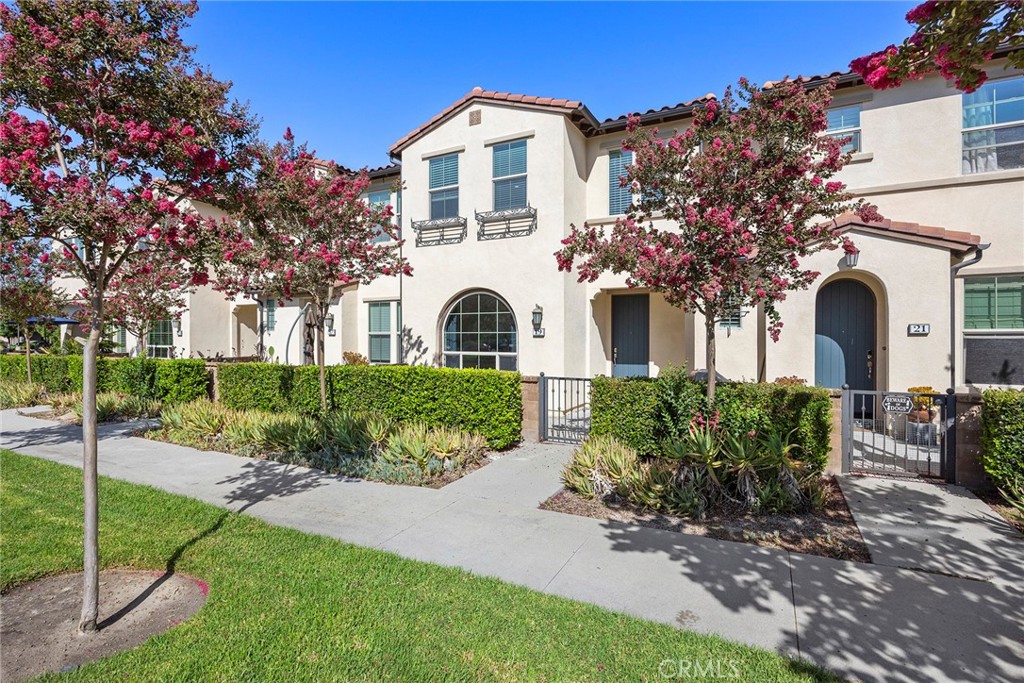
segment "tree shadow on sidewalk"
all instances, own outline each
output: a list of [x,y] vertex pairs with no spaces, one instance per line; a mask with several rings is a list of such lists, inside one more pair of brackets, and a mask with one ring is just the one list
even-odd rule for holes
[[233,484],[235,488],[227,494],[227,504],[241,503],[240,507],[232,509],[237,512],[244,512],[259,503],[267,500],[284,498],[312,490],[333,482],[350,480],[313,469],[264,460],[252,460],[245,463],[239,472],[216,482],[217,485]]
[[[710,592],[722,607],[734,612],[752,608],[763,612],[781,600],[795,601],[799,653],[814,663],[863,680],[919,682],[925,680],[973,681],[998,683],[1024,680],[1024,588],[1019,582],[1016,587],[916,571],[788,553],[792,582],[771,581],[773,567],[777,568],[782,552],[770,552],[728,541],[712,542],[608,521],[603,525],[614,552],[663,554],[677,564],[680,576]],[[914,505],[927,509],[942,509],[940,495],[925,490],[916,492]],[[926,541],[934,554],[951,552],[940,536]],[[1006,553],[998,547],[977,552]]]

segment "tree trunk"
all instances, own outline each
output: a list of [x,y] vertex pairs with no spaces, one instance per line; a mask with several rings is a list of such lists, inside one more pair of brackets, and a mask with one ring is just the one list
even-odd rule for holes
[[717,371],[716,370],[716,350],[715,327],[715,316],[709,313],[705,319],[706,343],[706,367],[708,375],[707,382],[707,398],[709,407],[713,406],[715,396]]
[[99,344],[102,333],[103,294],[95,294],[92,300],[92,322],[83,357],[83,416],[83,472],[84,522],[83,603],[79,631],[90,632],[97,630],[98,604],[98,538],[97,427],[96,397],[97,393],[97,359]]
[[31,354],[31,349],[29,332],[30,328],[26,325],[24,329],[25,339],[25,344],[27,379],[27,383],[32,383]]
[[317,361],[319,369],[319,377],[321,401],[322,414],[326,415],[328,410],[327,401],[325,360],[324,345],[324,329],[321,315],[321,319],[316,326],[316,345]]

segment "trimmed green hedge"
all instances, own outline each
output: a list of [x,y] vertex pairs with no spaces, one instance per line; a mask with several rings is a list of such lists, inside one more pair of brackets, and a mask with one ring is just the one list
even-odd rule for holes
[[256,409],[279,412],[288,409],[292,390],[294,367],[289,365],[262,363],[232,363],[220,365],[217,370],[217,379],[219,400],[228,407],[241,410],[251,410]]
[[[634,448],[642,455],[657,455],[661,441],[678,439],[688,430],[691,420],[698,416],[710,418],[705,396],[706,385],[685,378],[677,371],[658,378],[618,378],[598,377],[593,380],[591,403],[591,434],[610,434]],[[829,458],[831,424],[831,402],[828,392],[821,388],[787,385],[746,383],[718,384],[715,403],[719,424],[730,433],[779,431],[783,434],[793,433],[792,439],[800,445],[800,459],[817,471],[823,470]]]
[[[209,395],[210,379],[204,361],[191,359],[169,359],[102,358],[97,358],[97,389],[101,392],[115,392],[175,403],[186,402]],[[83,358],[79,356],[64,356],[40,354],[32,357],[33,379],[51,392],[55,393],[81,390],[83,378]],[[27,377],[24,354],[7,354],[0,357],[0,378],[17,381],[25,381]]]
[[[522,413],[521,376],[515,372],[468,369],[464,370],[413,366],[372,366],[340,365],[327,368],[328,404],[330,409],[369,410],[385,414],[395,419],[421,421],[433,426],[443,425],[476,432],[484,436],[492,448],[501,449],[517,443],[521,436]],[[298,412],[315,414],[320,412],[319,374],[316,366],[296,367],[291,402]]]
[[1008,489],[1012,483],[1024,481],[1024,391],[991,389],[984,392],[981,411],[982,425],[981,446],[982,450],[981,459],[982,465],[997,487]]

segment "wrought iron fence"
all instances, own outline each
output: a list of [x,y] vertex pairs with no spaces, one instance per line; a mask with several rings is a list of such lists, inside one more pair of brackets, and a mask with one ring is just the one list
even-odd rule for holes
[[549,377],[541,373],[539,377],[539,416],[541,440],[565,443],[580,443],[590,431],[590,412],[591,378]]

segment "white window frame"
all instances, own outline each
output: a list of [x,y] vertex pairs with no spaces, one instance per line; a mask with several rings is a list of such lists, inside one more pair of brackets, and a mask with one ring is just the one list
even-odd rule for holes
[[[1003,123],[996,123],[970,127],[963,127],[963,111],[968,106],[984,106],[980,104],[968,105],[963,101],[967,94],[961,94],[961,153],[962,159],[964,153],[986,149],[994,150],[999,147],[1005,147],[1015,145],[1024,145],[1024,142],[995,143],[978,147],[966,148],[965,141],[968,134],[1009,128],[1020,127],[1024,128],[1024,118]],[[972,175],[1024,168],[1024,165],[1005,169],[990,169],[974,171],[968,170],[963,170],[963,175]],[[1024,76],[1016,75],[988,81],[986,85],[996,84],[1002,81],[1024,80]],[[1019,100],[1024,100],[1024,96],[1002,100],[1007,102]],[[993,108],[998,100],[991,102]]]
[[[440,323],[441,342],[440,344],[443,366],[450,367],[465,368],[464,362],[465,356],[489,356],[494,358],[496,370],[506,370],[502,366],[502,359],[512,359],[513,371],[518,371],[519,367],[518,359],[521,336],[519,323],[513,309],[504,298],[489,290],[475,290],[467,292],[454,301],[443,311]],[[482,295],[492,297],[505,306],[512,317],[515,351],[481,350],[473,351],[461,350],[449,350],[445,341],[446,328],[449,319],[459,304],[470,297],[477,295]],[[458,366],[449,364],[449,359],[453,357],[458,357]],[[495,335],[500,335],[502,331],[496,331]]]
[[[391,205],[391,191],[386,188],[372,191],[367,193],[367,203],[373,206],[387,206]],[[383,243],[391,241],[391,236],[379,226],[377,226],[378,233],[372,240],[373,243]],[[387,199],[383,201],[373,199],[374,195],[380,196],[387,193]]]
[[[400,353],[401,333],[401,302],[397,300],[367,301],[367,359],[373,365],[392,365],[401,362]],[[387,305],[389,309],[388,316],[388,330],[382,332],[378,331],[372,331],[371,327],[372,315],[370,311],[376,306]],[[389,361],[373,360],[372,355],[373,339],[382,337],[388,339],[389,345]]]
[[[146,349],[147,357],[152,358],[174,358],[174,339],[175,333],[172,321],[169,319],[161,319],[152,321],[149,328],[146,332]],[[161,325],[166,324],[169,331],[170,344],[152,344],[153,334],[164,334],[156,331],[157,324]]]
[[[428,168],[428,180],[427,184],[429,193],[428,198],[429,202],[428,209],[428,213],[430,220],[442,220],[439,218],[435,218],[433,214],[433,198],[436,193],[454,191],[456,192],[456,200],[459,204],[458,215],[462,213],[461,199],[459,191],[459,182],[461,174],[461,163],[456,178],[456,184],[434,187],[430,187],[430,165],[433,161],[454,155],[458,161],[458,151],[446,154],[438,155],[427,160]],[[454,217],[444,217],[448,219]]]
[[[529,188],[528,179],[529,157],[529,145],[526,138],[518,138],[520,139],[510,140],[492,145],[492,209],[498,211],[496,203],[497,196],[496,187],[499,182],[511,182],[521,178],[525,184],[524,203],[523,207],[510,207],[506,210],[512,210],[529,207]],[[493,176],[493,156],[499,148],[509,146],[519,142],[524,143],[526,158],[526,171],[519,174],[512,174],[504,176]]]
[[851,105],[837,106],[832,108],[828,111],[857,110],[857,126],[848,126],[840,128],[830,128],[826,129],[825,134],[829,137],[837,139],[852,137],[851,142],[855,148],[845,151],[853,154],[857,154],[863,152],[862,137],[862,130],[861,117],[863,110],[861,104],[849,104]]

